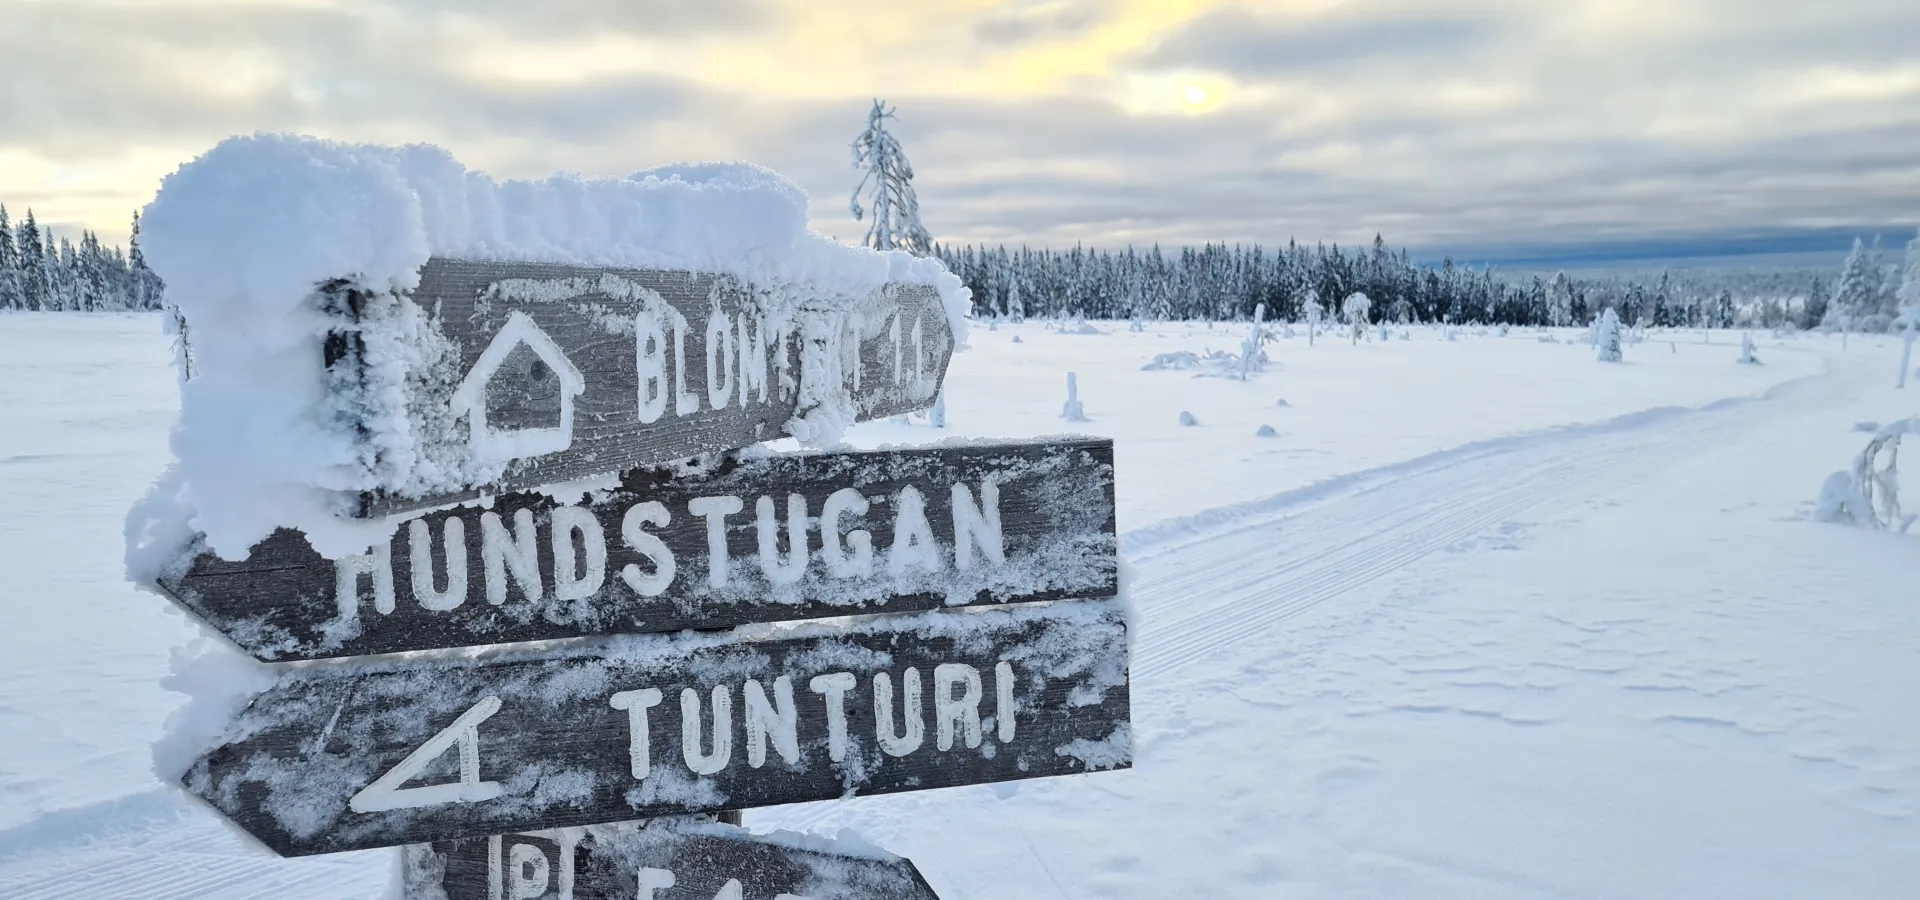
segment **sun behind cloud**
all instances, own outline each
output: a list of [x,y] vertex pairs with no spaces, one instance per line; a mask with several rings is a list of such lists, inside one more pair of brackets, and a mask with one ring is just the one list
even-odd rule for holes
[[1235,93],[1233,84],[1223,76],[1211,73],[1184,70],[1165,72],[1138,72],[1127,75],[1115,101],[1131,115],[1200,115],[1215,112],[1230,101]]

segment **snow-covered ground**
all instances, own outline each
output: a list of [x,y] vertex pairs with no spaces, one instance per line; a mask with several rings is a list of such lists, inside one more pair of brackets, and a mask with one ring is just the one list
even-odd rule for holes
[[[1117,439],[1119,514],[1141,614],[1134,672],[1135,769],[1125,772],[753,811],[749,827],[850,827],[915,860],[944,898],[1243,897],[1907,897],[1920,878],[1920,697],[1906,687],[1920,671],[1920,539],[1807,522],[1818,483],[1866,442],[1852,425],[1915,414],[1920,396],[1890,389],[1898,347],[1890,340],[1758,339],[1763,367],[1735,365],[1739,334],[1673,333],[1628,346],[1624,365],[1598,364],[1582,336],[1414,331],[1409,341],[1284,340],[1268,347],[1277,363],[1247,383],[1139,368],[1158,352],[1236,349],[1245,326],[1099,324],[1102,334],[1060,334],[1031,323],[975,331],[948,378],[952,433],[1016,438],[1060,431],[1066,371],[1077,372],[1091,432]],[[194,635],[182,618],[121,582],[121,516],[162,464],[176,392],[155,317],[0,316],[0,562],[9,574],[0,655],[0,877],[9,897],[359,898],[378,895],[391,852],[284,861],[258,855],[152,780],[146,748],[177,699],[157,686],[172,648]],[[926,440],[939,434],[921,424],[874,423],[855,430],[862,445]]]

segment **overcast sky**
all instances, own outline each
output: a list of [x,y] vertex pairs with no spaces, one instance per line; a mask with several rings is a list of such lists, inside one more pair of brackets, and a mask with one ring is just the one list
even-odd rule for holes
[[14,212],[123,240],[128,213],[150,199],[162,176],[231,133],[290,131],[354,141],[435,143],[494,176],[615,175],[673,160],[742,158],[781,170],[812,193],[815,227],[851,239],[849,144],[875,95],[895,104],[928,227],[939,240],[1044,244],[1360,241],[1382,231],[1392,243],[1504,254],[1564,248],[1765,247],[1839,241],[1854,230],[1885,230],[1903,242],[1920,216],[1920,2],[1906,0],[1434,0],[1428,2],[1067,0],[0,0],[0,199]]

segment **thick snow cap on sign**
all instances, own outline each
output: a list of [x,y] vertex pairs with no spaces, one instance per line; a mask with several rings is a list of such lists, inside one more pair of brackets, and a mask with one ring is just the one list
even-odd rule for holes
[[[644,170],[623,178],[585,178],[562,174],[539,180],[500,181],[466,168],[440,147],[352,145],[295,136],[256,135],[228,139],[167,177],[143,216],[143,249],[189,326],[193,376],[182,388],[181,415],[172,440],[178,468],[170,489],[216,553],[236,559],[279,526],[301,529],[328,556],[360,552],[392,526],[342,516],[347,493],[372,489],[406,490],[447,472],[383,470],[371,464],[367,443],[325,385],[322,342],[328,326],[315,286],[341,278],[373,293],[411,290],[428,257],[696,270],[731,274],[768,291],[860,296],[891,280],[934,285],[941,294],[958,347],[963,344],[969,293],[938,261],[847,246],[807,229],[805,192],[775,172],[749,164],[684,164]],[[408,459],[405,422],[377,436],[388,458]],[[129,534],[176,534],[183,530],[130,522]],[[165,553],[144,552],[129,559],[164,559]]]

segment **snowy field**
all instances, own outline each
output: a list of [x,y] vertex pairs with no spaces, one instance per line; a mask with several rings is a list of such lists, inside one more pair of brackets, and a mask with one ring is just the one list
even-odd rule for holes
[[[1157,353],[1236,349],[1245,326],[1097,324],[1100,334],[1058,334],[1039,322],[974,331],[948,377],[950,434],[1014,438],[1060,432],[1067,371],[1077,372],[1089,432],[1117,440],[1119,519],[1140,614],[1134,671],[1134,770],[748,812],[749,828],[851,828],[916,862],[944,898],[1248,897],[1379,898],[1911,897],[1920,879],[1920,614],[1920,539],[1808,522],[1818,484],[1866,443],[1853,424],[1920,413],[1920,394],[1891,390],[1899,346],[1890,340],[1757,337],[1763,366],[1735,365],[1739,334],[1675,332],[1627,346],[1624,365],[1597,364],[1583,334],[1412,330],[1409,340],[1269,344],[1275,364],[1247,382],[1140,368]],[[0,649],[0,875],[7,898],[369,898],[384,888],[391,851],[283,861],[260,855],[154,781],[146,748],[179,698],[158,686],[172,650],[196,634],[182,617],[121,581],[122,515],[163,464],[177,393],[155,316],[0,316],[0,560],[9,576]],[[855,429],[860,445],[927,441],[948,433],[889,421]]]

